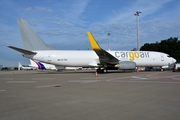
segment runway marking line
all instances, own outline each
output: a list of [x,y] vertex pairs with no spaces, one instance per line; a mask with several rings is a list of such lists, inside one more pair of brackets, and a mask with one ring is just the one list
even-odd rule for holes
[[7,90],[0,90],[0,92],[5,92]]
[[138,79],[149,79],[147,78],[135,76],[131,76],[131,78]]
[[52,85],[46,85],[40,86],[36,86],[36,88],[41,88],[54,87],[61,87],[61,84],[54,84]]
[[93,77],[84,77],[79,79],[98,79],[96,78],[101,79],[102,79],[106,77],[95,77],[97,78]]
[[123,77],[119,78],[113,78],[105,80],[105,81],[109,82],[119,80],[130,78],[131,77]]
[[171,80],[180,80],[180,78],[171,78]]
[[57,78],[32,78],[32,80],[55,80]]
[[[176,78],[179,76],[180,76],[180,75],[168,76],[162,76],[161,74],[161,76],[158,74],[153,74],[149,75],[145,75],[141,76],[143,75],[137,76],[131,76],[118,78],[114,78],[105,80],[107,82],[122,82],[131,83],[129,82],[143,83],[143,82],[146,83],[157,83],[172,84],[180,84],[180,82],[173,82],[171,81],[169,82],[165,81],[167,82],[163,81],[165,82],[161,81],[163,82],[159,81],[152,81],[149,79],[154,79],[152,78],[159,79],[163,79],[176,80],[180,80],[180,78]],[[147,80],[149,81],[144,81]]]
[[13,80],[15,78],[0,78],[0,80]]
[[5,83],[37,83],[37,81],[8,81]]
[[154,81],[112,81],[115,82],[128,83],[150,83],[163,84],[180,84],[180,82],[160,82],[156,81],[158,82]]
[[72,81],[67,81],[70,82],[75,83],[73,82],[82,83],[87,83],[98,82],[102,80],[70,80]]

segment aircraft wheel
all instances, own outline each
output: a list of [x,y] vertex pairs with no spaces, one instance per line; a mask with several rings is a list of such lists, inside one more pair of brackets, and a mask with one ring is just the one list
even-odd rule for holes
[[97,69],[97,71],[96,69],[97,73],[107,73],[109,71],[106,69]]
[[104,68],[103,73],[108,73],[108,71],[109,70],[105,69]]

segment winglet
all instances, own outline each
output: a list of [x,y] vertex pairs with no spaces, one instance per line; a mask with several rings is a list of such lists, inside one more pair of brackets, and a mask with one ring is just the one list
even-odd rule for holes
[[102,49],[94,38],[92,34],[90,34],[92,33],[88,31],[87,34],[92,48],[96,53],[99,57],[101,63],[104,64],[110,63],[111,64],[118,63],[119,61],[116,57],[106,51]]
[[94,38],[90,31],[87,32],[87,33],[91,46],[93,50],[102,50],[102,49]]

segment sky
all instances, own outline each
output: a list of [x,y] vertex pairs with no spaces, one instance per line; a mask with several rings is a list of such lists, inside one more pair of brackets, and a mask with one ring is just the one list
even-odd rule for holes
[[[30,63],[28,59],[23,57],[21,54],[7,47],[8,45],[15,46],[20,48],[24,48],[21,37],[17,22],[19,18],[26,20],[31,27],[40,37],[45,43],[53,47],[64,50],[92,50],[87,35],[87,31],[90,31],[98,42],[101,47],[106,50],[108,49],[108,40],[110,50],[132,50],[133,48],[137,48],[137,24],[135,15],[136,11],[140,11],[141,13],[138,18],[139,28],[139,35],[140,47],[147,43],[153,43],[173,37],[180,37],[180,1],[178,0],[109,0],[0,0],[0,65],[7,66],[7,67],[14,66],[18,66],[18,62],[26,65]],[[110,36],[106,35],[110,32]]]

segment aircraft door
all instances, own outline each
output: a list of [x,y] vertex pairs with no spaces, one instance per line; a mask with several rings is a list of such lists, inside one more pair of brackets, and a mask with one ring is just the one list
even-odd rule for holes
[[51,63],[51,55],[48,55],[48,60],[47,58],[48,63]]
[[161,56],[161,61],[164,61],[164,57],[162,53]]

